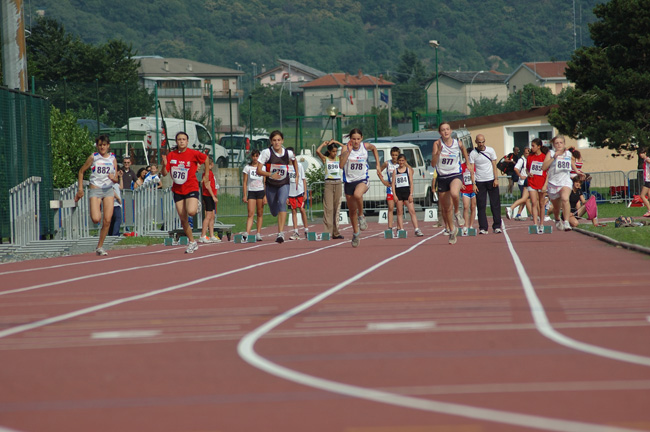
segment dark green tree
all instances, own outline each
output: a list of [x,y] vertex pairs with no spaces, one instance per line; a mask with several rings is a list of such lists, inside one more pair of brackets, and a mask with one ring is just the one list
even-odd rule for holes
[[40,18],[31,31],[31,36],[27,39],[28,63],[28,70],[37,80],[36,92],[49,98],[53,105],[63,110],[71,109],[80,111],[90,106],[95,108],[96,116],[106,113],[109,123],[114,126],[126,124],[128,117],[143,115],[153,112],[153,96],[139,84],[137,60],[133,59],[134,53],[131,46],[120,40],[109,40],[106,44],[94,45],[83,43],[78,37],[68,34],[62,24],[50,18]]
[[474,99],[469,103],[470,111],[470,117],[476,117],[492,115],[497,114],[504,112],[504,102],[498,100],[498,95],[493,98],[482,97],[478,100]]
[[[77,118],[71,112],[64,114],[55,107],[52,107],[50,113],[50,121],[52,133],[52,150],[53,188],[64,188],[69,186],[76,182],[78,178],[78,172],[81,167],[88,157],[94,150],[94,146],[87,130],[78,126],[76,122]],[[86,175],[90,174],[87,170]]]
[[589,26],[594,46],[580,48],[574,53],[566,71],[567,78],[575,84],[575,89],[566,93],[560,103],[559,108],[551,113],[549,120],[560,132],[575,138],[587,138],[599,147],[619,148],[630,143],[645,146],[650,144],[650,43],[650,0],[612,0],[593,9],[598,21]]
[[549,88],[541,87],[531,84],[526,84],[522,90],[509,96],[504,106],[504,112],[509,112],[529,109],[535,107],[548,106],[557,104],[558,99]]
[[[286,117],[301,115],[304,111],[302,97],[298,95],[290,95],[286,86],[283,90],[279,85],[273,86],[265,86],[257,85],[251,93],[252,99],[253,128],[267,128],[279,124],[280,96],[282,104],[282,115],[286,124]],[[242,120],[246,126],[250,124],[251,111],[248,98],[246,98],[240,109]],[[298,98],[298,106],[296,110],[296,98]]]
[[390,76],[388,79],[396,83],[392,90],[393,99],[395,108],[405,113],[424,108],[425,100],[425,95],[424,84],[427,79],[426,69],[417,55],[412,51],[406,50],[400,58],[400,62],[397,68],[397,72]]

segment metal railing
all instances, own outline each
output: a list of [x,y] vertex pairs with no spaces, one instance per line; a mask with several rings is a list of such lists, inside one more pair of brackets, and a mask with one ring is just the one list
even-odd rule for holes
[[10,189],[10,227],[12,242],[17,245],[25,246],[28,242],[40,239],[40,189],[41,177],[29,177],[28,179],[16,186]]
[[[55,214],[55,238],[62,240],[73,240],[89,236],[90,226],[91,221],[90,216],[88,198],[81,199],[76,204],[74,201],[78,188],[76,183],[67,188],[58,190],[58,197],[55,189],[55,198],[58,198],[57,210]],[[87,196],[87,186],[84,187],[85,196]]]

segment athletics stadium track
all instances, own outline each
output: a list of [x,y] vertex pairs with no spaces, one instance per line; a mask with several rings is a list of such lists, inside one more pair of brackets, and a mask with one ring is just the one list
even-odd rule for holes
[[372,222],[356,250],[350,246],[350,226],[343,231],[346,241],[274,243],[272,228],[264,229],[264,241],[256,244],[206,244],[191,256],[183,253],[184,247],[154,247],[113,250],[107,258],[90,254],[0,265],[0,431],[30,432],[79,431],[232,432],[499,432],[543,430],[569,432],[650,431],[650,292],[648,286],[648,256],[614,247],[574,232],[528,235],[526,222],[509,222],[504,234],[462,238],[450,246],[440,229],[422,223],[425,237],[384,240],[382,226]]

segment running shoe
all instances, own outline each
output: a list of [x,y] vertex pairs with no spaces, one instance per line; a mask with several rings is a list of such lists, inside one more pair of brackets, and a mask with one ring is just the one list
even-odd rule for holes
[[304,235],[305,233],[305,238],[308,239],[308,235],[309,231],[307,230],[305,230]]
[[564,231],[571,231],[572,229],[571,225],[570,225],[569,221],[564,221],[563,223],[564,227]]
[[190,254],[195,252],[198,248],[198,243],[196,242],[190,242],[188,245],[187,249],[185,251],[186,254]]
[[262,241],[262,237],[260,233],[257,233],[256,236],[256,241]]
[[415,236],[419,237],[423,236],[423,234],[419,228],[415,230]]
[[222,241],[218,236],[214,236],[209,239],[211,243],[220,243]]
[[457,240],[457,230],[455,229],[451,231],[449,237],[449,244],[456,244]]
[[461,226],[465,224],[465,221],[461,213],[460,212],[456,212],[455,215],[456,226]]
[[278,233],[277,237],[276,238],[275,242],[279,243],[283,243],[285,241],[284,238],[284,233]]
[[353,234],[353,235],[351,243],[352,247],[356,248],[357,247],[358,247],[360,242],[359,233]]
[[295,232],[290,236],[290,240],[299,240],[300,238],[299,234],[297,233],[299,232]]
[[519,221],[525,221],[528,219],[525,217],[520,216],[522,215],[518,215],[518,216],[514,218],[514,220]]
[[463,227],[462,230],[462,236],[468,236],[468,229],[467,227]]
[[563,231],[564,229],[564,225],[563,221],[559,220],[554,222],[557,230],[559,231]]
[[359,219],[359,226],[360,230],[364,231],[365,230],[368,228],[367,221],[366,222],[365,216],[360,216]]
[[450,235],[450,232],[446,227],[443,231],[443,235],[448,236]]
[[480,235],[487,235],[488,233],[488,231],[486,230],[482,230],[482,228],[479,232]]
[[542,225],[538,225],[540,226],[537,226],[537,234],[544,234],[544,227]]
[[95,252],[99,256],[107,256],[108,254],[103,247],[98,247]]
[[[508,220],[512,219],[512,209],[510,207],[506,207],[506,216]],[[517,215],[518,217],[520,216],[518,215]]]
[[197,241],[200,243],[209,243],[211,242],[210,238],[206,235],[207,236],[201,236]]
[[544,222],[550,222],[551,220],[551,218],[549,216],[545,215],[544,218]]
[[496,234],[501,234],[502,232],[503,231],[499,228],[496,228],[492,231]]

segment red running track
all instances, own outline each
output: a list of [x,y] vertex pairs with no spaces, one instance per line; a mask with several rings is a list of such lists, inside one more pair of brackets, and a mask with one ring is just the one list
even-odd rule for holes
[[40,432],[65,431],[248,432],[252,431],[313,432],[500,432],[538,430],[592,432],[650,430],[650,299],[647,256],[608,245],[574,232],[529,236],[526,223],[510,222],[505,234],[463,238],[451,246],[437,228],[424,226],[425,237],[385,240],[381,225],[371,224],[356,250],[347,241],[311,242],[304,240],[275,244],[270,230],[264,241],[253,245],[226,243],[203,246],[193,255],[184,255],[182,247],[152,247],[111,251],[109,258],[86,255],[0,265],[0,431]]

